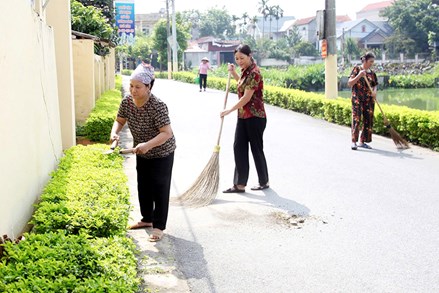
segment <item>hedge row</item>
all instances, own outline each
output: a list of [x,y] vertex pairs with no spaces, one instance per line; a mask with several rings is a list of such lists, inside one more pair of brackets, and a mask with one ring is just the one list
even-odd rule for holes
[[114,122],[120,104],[121,98],[122,78],[119,74],[116,78],[116,89],[110,90],[105,92],[101,96],[96,102],[95,108],[93,109],[82,128],[81,133],[91,140],[97,142],[108,142],[112,126]]
[[31,222],[34,226],[32,232],[24,235],[24,240],[16,244],[9,242],[4,245],[5,251],[0,263],[0,292],[137,292],[140,281],[137,277],[137,263],[134,253],[135,246],[132,241],[124,236],[127,226],[130,208],[127,179],[123,169],[123,158],[116,153],[104,156],[103,151],[108,149],[107,145],[96,144],[87,146],[77,145],[66,151],[51,179],[44,189],[40,203],[36,204],[36,211]]
[[[266,85],[264,91],[264,98],[267,103],[287,109],[303,113],[329,121],[337,124],[351,126],[351,103],[349,99],[337,98],[339,99],[326,99],[323,95],[305,92],[300,90],[288,89]],[[439,112],[422,111],[401,106],[385,105],[381,105],[382,109],[393,127],[406,139],[413,143],[439,151]],[[383,124],[383,118],[379,109],[376,109],[375,114],[374,133],[382,135],[388,135],[388,131]],[[178,72],[173,74],[173,79],[185,82],[193,83],[196,75],[188,72]],[[221,78],[209,77],[209,86],[221,90],[225,90],[227,79]],[[236,93],[236,82],[232,81],[230,91]]]
[[53,232],[45,234],[25,234],[25,239],[18,244],[7,242],[4,246],[7,254],[0,263],[0,292],[81,292],[85,293],[94,292],[137,292],[139,282],[136,276],[136,260],[133,253],[135,246],[132,241],[125,237],[118,237],[90,239],[84,235],[69,235],[64,232]]

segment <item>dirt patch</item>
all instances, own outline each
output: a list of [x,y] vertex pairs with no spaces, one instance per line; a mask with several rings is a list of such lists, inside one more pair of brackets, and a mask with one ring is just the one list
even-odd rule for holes
[[319,217],[313,216],[300,215],[292,213],[280,212],[276,212],[272,213],[272,215],[276,223],[288,228],[298,229],[302,229],[307,223],[314,222],[312,223],[329,224],[324,220],[320,219]]
[[79,145],[79,144],[82,145],[86,146],[91,144],[95,144],[97,142],[94,142],[87,138],[82,136],[77,136],[76,139],[76,144]]

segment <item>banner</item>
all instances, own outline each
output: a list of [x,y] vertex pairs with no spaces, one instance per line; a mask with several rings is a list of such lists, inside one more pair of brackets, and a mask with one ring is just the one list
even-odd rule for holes
[[118,0],[115,2],[116,16],[116,25],[118,28],[118,33],[121,39],[121,44],[127,44],[131,45],[134,43],[135,31],[135,17],[134,4],[134,0]]

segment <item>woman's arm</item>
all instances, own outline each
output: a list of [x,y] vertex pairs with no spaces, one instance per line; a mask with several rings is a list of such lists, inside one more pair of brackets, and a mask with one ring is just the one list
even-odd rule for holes
[[172,138],[173,134],[173,132],[170,124],[164,126],[159,129],[159,134],[152,139],[146,142],[142,143],[140,143],[134,148],[133,153],[140,154],[144,154],[155,147],[159,146],[165,143],[168,139]]
[[117,117],[113,124],[110,136],[110,141],[119,140],[119,135],[117,134],[121,131],[127,120],[127,119],[119,117]]
[[351,76],[348,81],[348,87],[351,87],[357,83],[361,77],[366,76],[366,71],[364,70],[360,70],[356,76],[354,77]]
[[252,96],[255,91],[256,90],[250,89],[246,89],[244,92],[244,94],[240,99],[232,108],[225,110],[220,113],[220,117],[223,117],[238,109],[242,108],[245,105],[250,101]]
[[234,64],[229,63],[228,66],[228,72],[229,70],[231,74],[236,81],[239,81],[239,77],[240,78],[238,74],[236,73],[235,66]]

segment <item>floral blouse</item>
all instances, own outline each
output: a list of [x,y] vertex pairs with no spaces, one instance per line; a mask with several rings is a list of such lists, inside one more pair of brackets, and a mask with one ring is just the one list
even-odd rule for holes
[[[352,90],[352,98],[358,98],[361,100],[366,100],[366,99],[371,97],[371,93],[369,89],[367,84],[363,78],[361,78],[357,83],[353,85]],[[376,86],[378,85],[378,80],[376,74],[371,70],[369,70],[366,75],[367,78],[372,89]],[[360,66],[355,66],[352,71],[350,76],[351,78],[355,78],[361,70],[362,70]]]
[[250,66],[241,73],[241,76],[237,87],[238,97],[242,98],[246,89],[255,90],[249,102],[242,107],[238,111],[238,118],[245,119],[255,117],[266,118],[266,114],[264,106],[263,97],[263,79],[259,69],[257,65],[253,62]]
[[[166,104],[154,95],[151,95],[149,100],[141,107],[137,107],[134,102],[132,97],[129,95],[124,98],[121,102],[117,116],[126,119],[131,133],[133,137],[133,147],[140,143],[146,142],[157,136],[160,132],[160,128],[171,124]],[[149,159],[166,157],[174,151],[176,147],[175,137],[173,136],[163,144],[152,149],[145,154],[137,155]]]

